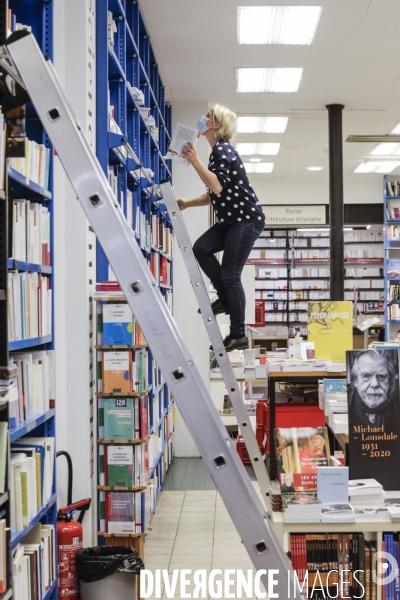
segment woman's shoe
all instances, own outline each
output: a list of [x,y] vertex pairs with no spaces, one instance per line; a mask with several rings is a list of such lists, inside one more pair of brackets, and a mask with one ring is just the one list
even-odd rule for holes
[[[219,299],[216,299],[211,305],[212,310],[214,315],[223,314],[229,314],[229,309],[228,304],[223,302]],[[198,313],[202,313],[200,309],[198,309]]]
[[229,334],[224,340],[224,345],[226,352],[230,352],[237,349],[240,350],[249,348],[249,341],[246,335],[238,339],[232,338]]

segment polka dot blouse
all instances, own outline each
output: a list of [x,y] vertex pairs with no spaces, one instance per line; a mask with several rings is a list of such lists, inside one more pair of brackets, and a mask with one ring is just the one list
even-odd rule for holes
[[236,150],[231,143],[226,140],[219,139],[213,147],[209,160],[208,169],[216,175],[223,189],[218,195],[208,189],[209,194],[212,206],[220,223],[223,224],[231,224],[243,222],[263,222],[265,217],[259,201],[250,183],[241,158]]

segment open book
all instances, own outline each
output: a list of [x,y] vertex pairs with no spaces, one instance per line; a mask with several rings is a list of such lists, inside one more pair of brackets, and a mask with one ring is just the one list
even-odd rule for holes
[[175,160],[189,167],[189,163],[182,154],[182,149],[185,144],[191,142],[196,145],[201,135],[198,130],[177,122],[172,138],[172,139],[165,158]]

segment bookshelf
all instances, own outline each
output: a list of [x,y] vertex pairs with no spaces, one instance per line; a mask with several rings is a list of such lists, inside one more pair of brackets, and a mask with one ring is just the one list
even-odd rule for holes
[[400,328],[400,272],[396,274],[397,265],[400,265],[400,187],[394,177],[385,176],[383,181],[384,187],[384,251],[385,259],[384,263],[385,311],[385,341],[391,340],[398,336]]
[[[146,260],[164,300],[172,312],[173,233],[170,220],[157,185],[162,179],[171,178],[171,162],[164,159],[170,139],[171,123],[171,107],[165,104],[165,94],[156,59],[138,2],[109,0],[105,2],[98,0],[96,4],[96,43],[97,61],[96,84],[96,152],[101,165]],[[99,544],[117,544],[121,541],[138,549],[143,559],[143,540],[173,455],[174,403],[151,352],[137,325],[133,324],[133,335],[129,343],[116,345],[105,336],[103,326],[105,310],[118,304],[124,304],[125,300],[116,286],[115,277],[99,244],[97,244],[97,292],[96,296],[97,332],[96,348],[97,358],[97,450],[98,538]],[[104,517],[107,506],[107,493],[135,493],[134,502],[140,498],[143,507],[140,531],[131,532],[124,538],[110,531],[110,525]],[[104,439],[103,418],[111,402],[117,403],[120,398],[132,407],[135,415],[140,414],[137,437],[120,440]],[[127,485],[124,491],[107,485],[107,472],[103,470],[116,442],[125,447],[141,472],[133,485]],[[134,366],[141,360],[141,365],[133,376],[133,389],[128,392],[106,394],[103,384],[104,363],[118,351]]]
[[[56,600],[58,591],[56,534],[57,504],[55,474],[55,428],[53,267],[53,161],[51,144],[31,104],[26,104],[26,139],[23,143],[26,158],[8,158],[5,170],[5,192],[2,196],[0,222],[0,288],[2,292],[0,300],[1,321],[8,326],[0,328],[0,369],[7,380],[0,408],[0,421],[8,423],[6,460],[7,473],[5,494],[0,494],[0,511],[9,531],[7,542],[8,559],[13,561],[13,580],[1,597],[22,600],[21,578],[28,577],[30,572],[38,585],[39,576],[36,568],[27,565],[25,545],[48,532],[46,553],[52,547],[52,566],[41,582],[44,600]],[[52,0],[10,0],[2,3],[1,28],[2,40],[21,24],[31,28],[45,56],[52,58],[53,6]]]
[[[307,301],[325,301],[330,299],[329,286],[329,231],[319,231],[310,229],[305,231],[266,229],[257,241],[248,259],[248,264],[256,264],[256,277],[255,284],[256,300],[265,300],[265,325],[275,323],[298,329],[303,336],[307,336]],[[345,300],[352,300],[360,313],[382,315],[384,311],[383,300],[384,279],[383,268],[383,236],[380,226],[373,226],[369,229],[357,228],[344,234],[345,248]]]

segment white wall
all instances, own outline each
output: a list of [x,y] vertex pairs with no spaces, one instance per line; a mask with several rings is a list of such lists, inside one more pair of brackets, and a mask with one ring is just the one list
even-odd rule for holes
[[[198,305],[178,245],[175,240],[174,253],[173,280],[174,292],[174,316],[179,329],[208,389],[209,387],[209,339],[201,315],[197,313]],[[173,167],[173,186],[178,197],[191,198],[204,193],[205,187],[193,167],[187,167],[174,162]],[[175,448],[175,456],[180,457],[188,457],[199,456],[199,451],[178,410],[176,429],[174,438]],[[208,207],[198,207],[186,210],[182,213],[192,244],[208,229]],[[178,121],[191,126],[196,126],[198,118],[207,113],[208,108],[206,103],[177,103],[172,106],[173,128]],[[197,148],[199,156],[204,164],[208,164],[208,158],[210,150],[205,138],[199,140]]]
[[[93,361],[91,334],[92,330],[90,298],[92,287],[95,282],[94,237],[90,232],[86,218],[57,158],[55,158],[54,221],[55,233],[54,242],[56,384],[56,414],[57,450],[67,450],[71,455],[74,467],[73,501],[92,496],[92,473],[93,439],[91,432],[93,385],[92,365]],[[94,48],[94,0],[60,0],[54,5],[55,47],[55,65],[61,84],[75,113],[90,141],[94,144],[94,81],[91,76],[95,71],[93,64]],[[59,507],[67,503],[66,491],[67,487],[65,459],[59,458],[57,464],[57,487]],[[84,545],[92,545],[94,541],[95,525],[87,515],[84,522]]]
[[[312,172],[307,176],[299,178],[290,177],[286,178],[270,177],[266,175],[250,175],[251,182],[262,205],[287,204],[329,204],[329,185],[328,172],[325,170],[321,172]],[[378,203],[383,202],[383,175],[359,175],[352,173],[344,174],[344,203]]]

